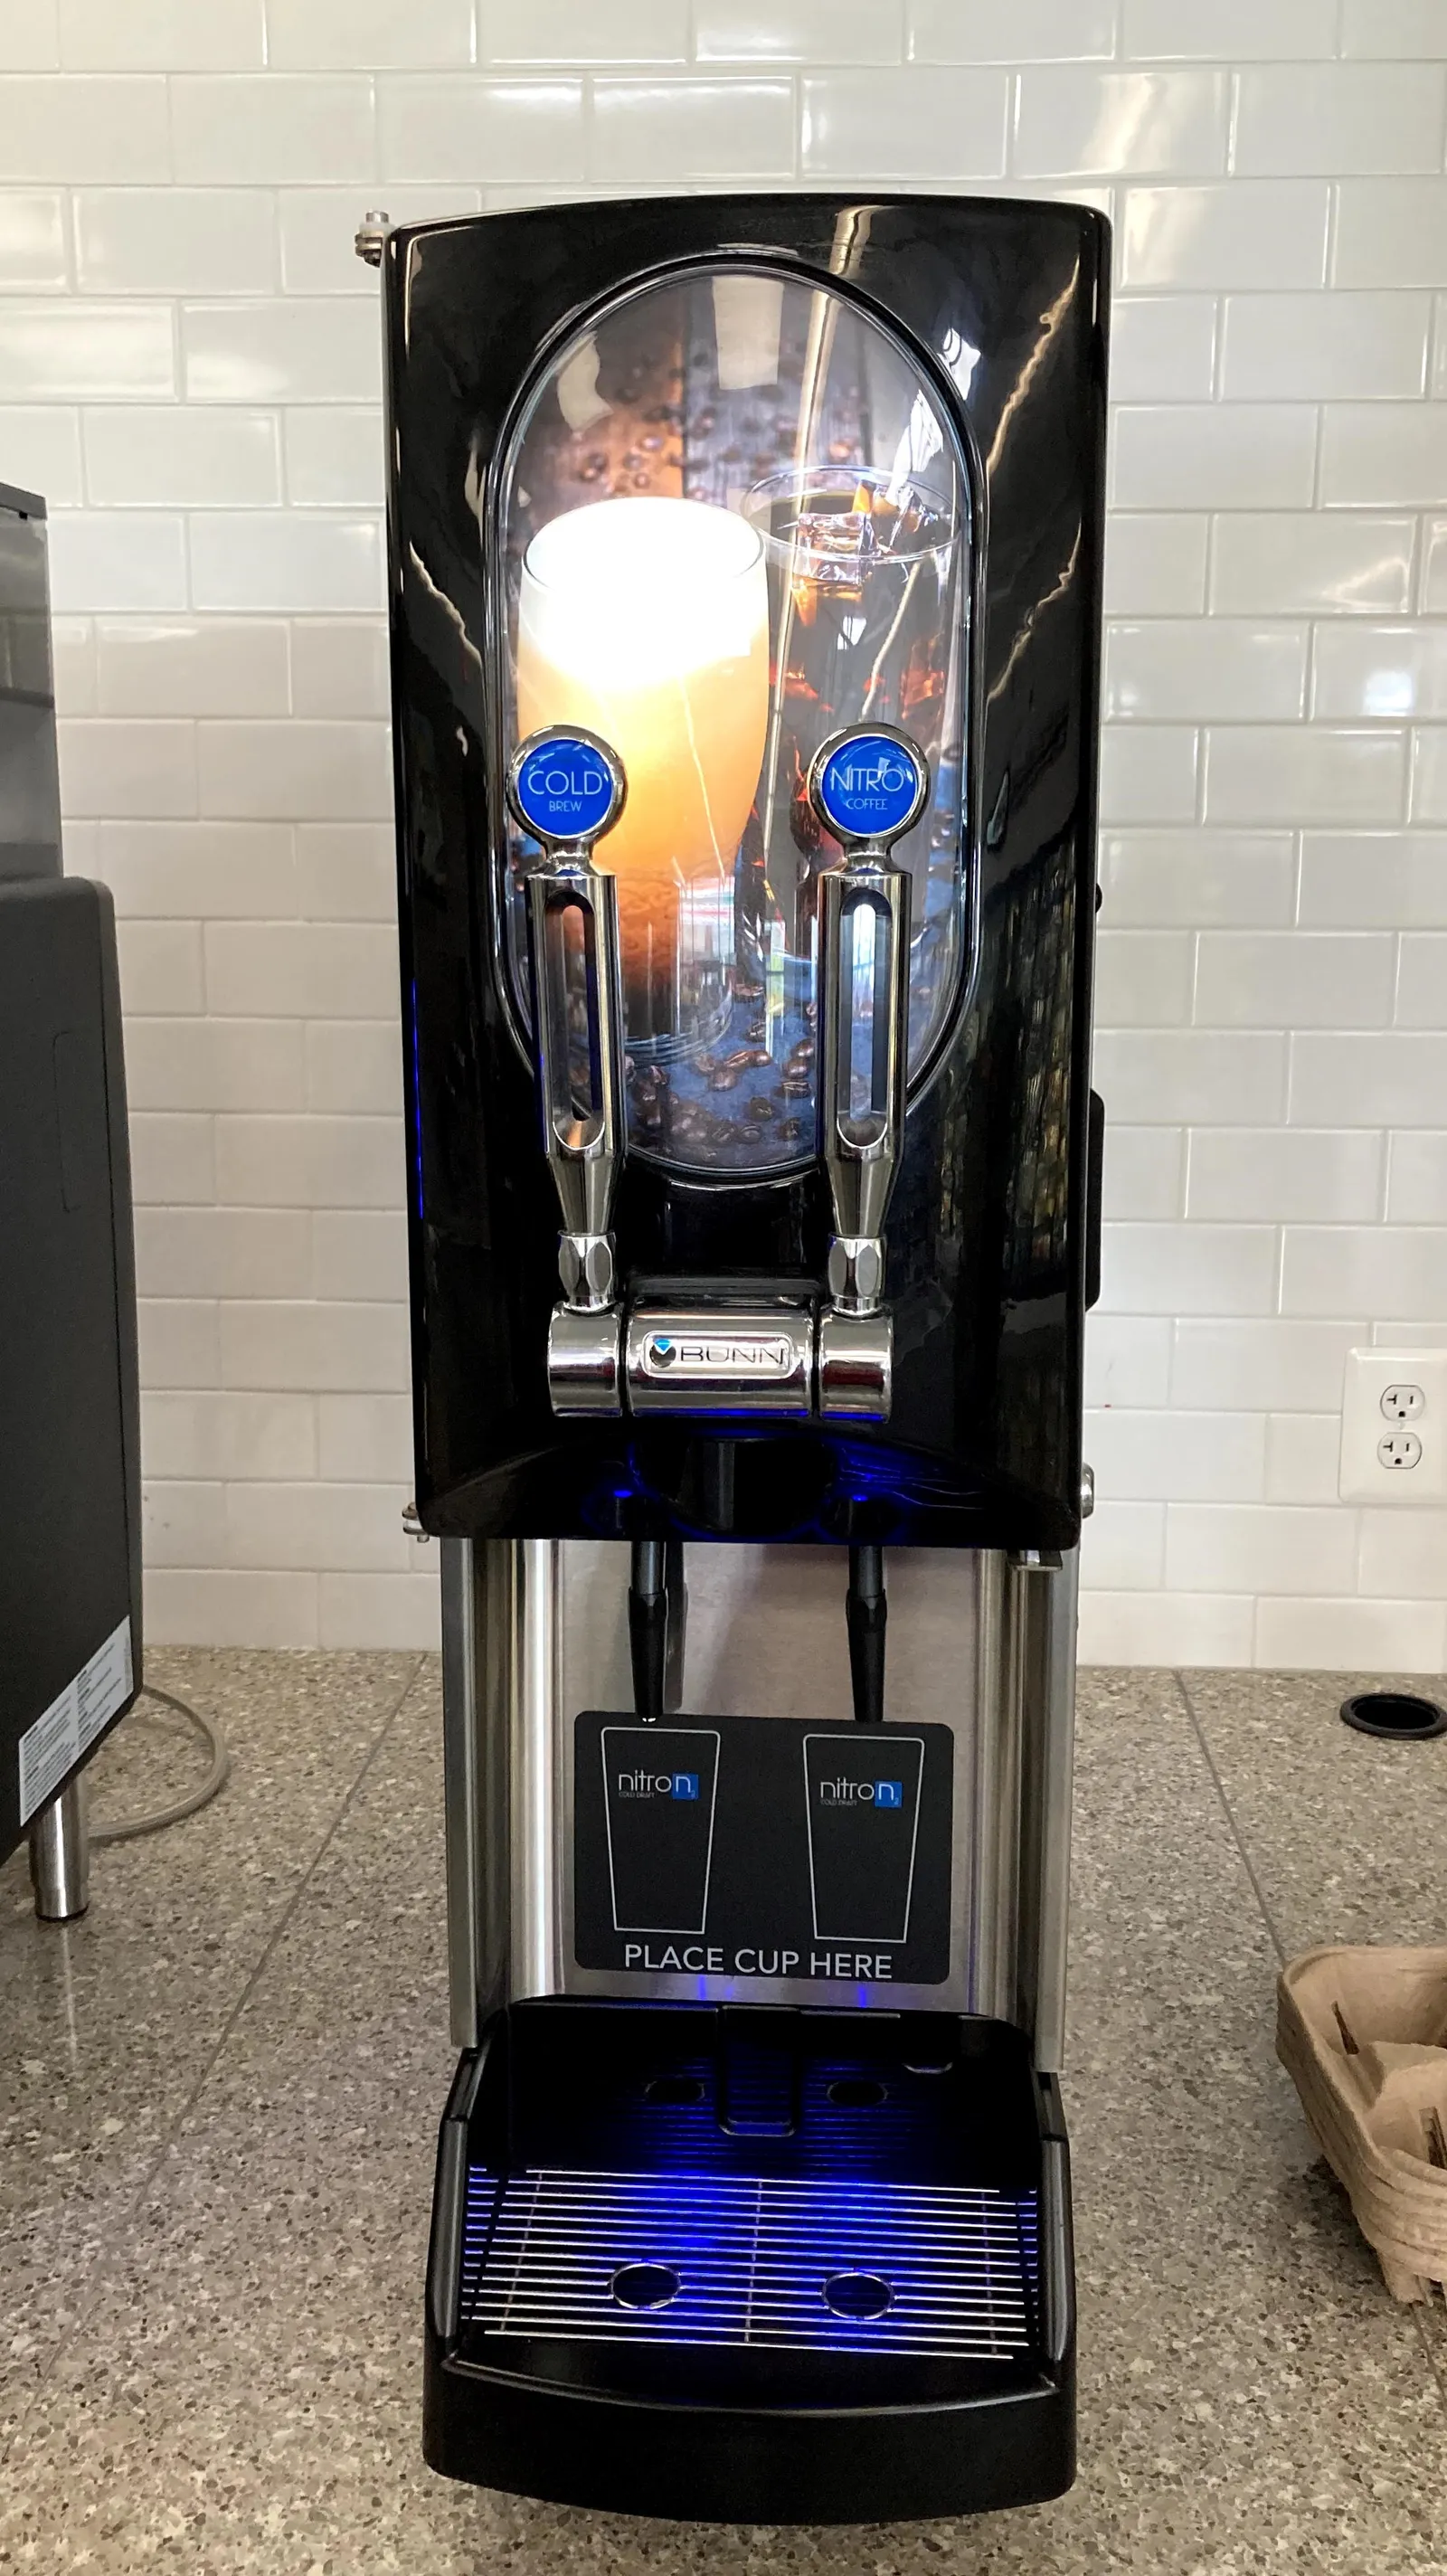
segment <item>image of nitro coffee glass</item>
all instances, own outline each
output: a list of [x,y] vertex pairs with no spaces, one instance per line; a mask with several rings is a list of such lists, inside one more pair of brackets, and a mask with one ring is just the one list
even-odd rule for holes
[[902,1944],[908,1939],[924,1751],[923,1739],[889,1729],[806,1735],[803,1749],[814,1935],[817,1939],[870,1944]]
[[609,1871],[614,1928],[617,1932],[699,1936],[706,1928],[720,1740],[717,1730],[606,1726],[601,1735]]
[[[761,789],[774,895],[784,906],[791,952],[802,955],[811,946],[816,866],[829,855],[806,794],[811,756],[826,735],[849,726],[883,721],[907,731],[929,760],[937,811],[927,811],[896,854],[916,878],[912,915],[924,938],[941,905],[930,900],[929,865],[932,831],[952,821],[958,786],[958,708],[952,701],[951,605],[957,588],[957,529],[949,506],[905,477],[875,469],[814,467],[770,473],[748,491],[741,508],[763,542],[775,642],[774,679]],[[791,883],[779,851],[790,845],[796,854]],[[771,826],[771,817],[787,818],[787,836]],[[927,1025],[928,1002],[917,1013]]]

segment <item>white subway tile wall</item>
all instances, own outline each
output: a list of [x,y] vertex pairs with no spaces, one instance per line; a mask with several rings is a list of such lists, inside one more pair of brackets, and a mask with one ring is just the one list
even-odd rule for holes
[[1447,1656],[1447,1515],[1356,1512],[1335,1501],[1337,1418],[1347,1348],[1447,1337],[1447,20],[1438,0],[697,0],[60,0],[4,14],[0,69],[0,475],[49,495],[68,862],[111,883],[120,916],[137,1205],[150,1633],[160,1640],[393,1645],[436,1636],[435,1556],[403,1535],[410,1433],[385,647],[377,285],[350,245],[368,207],[402,220],[587,193],[846,183],[1078,195],[1113,214],[1117,237],[1096,1076],[1110,1111],[1103,1301],[1089,1328],[1087,1445],[1101,1501],[1085,1542],[1084,1651],[1100,1659],[1440,1668]]

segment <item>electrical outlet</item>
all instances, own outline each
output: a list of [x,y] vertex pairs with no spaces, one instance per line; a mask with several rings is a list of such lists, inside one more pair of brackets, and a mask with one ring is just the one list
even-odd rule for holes
[[1339,1476],[1341,1499],[1375,1504],[1440,1506],[1447,1501],[1447,1348],[1420,1352],[1362,1349],[1347,1353]]
[[1410,1471],[1420,1466],[1423,1455],[1422,1442],[1414,1432],[1398,1430],[1383,1436],[1378,1442],[1377,1455],[1379,1465],[1393,1471]]
[[1408,1381],[1393,1383],[1385,1388],[1380,1401],[1380,1409],[1385,1419],[1400,1423],[1414,1421],[1425,1411],[1426,1401],[1425,1390],[1418,1384]]

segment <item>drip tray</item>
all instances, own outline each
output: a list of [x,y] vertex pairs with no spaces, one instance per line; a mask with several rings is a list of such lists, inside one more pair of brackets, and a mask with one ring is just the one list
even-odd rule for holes
[[948,2355],[1000,2361],[1031,2351],[1034,2288],[1026,2274],[1024,2219],[1033,2237],[1034,2203],[983,2190],[679,2175],[537,2171],[504,2182],[475,2167],[469,2174],[462,2275],[466,2324],[485,2333],[578,2341],[628,2340],[657,2345],[732,2347],[754,2351]]
[[839,2521],[967,2512],[1059,2494],[1073,2473],[1073,2302],[1067,2148],[1053,2085],[1036,2078],[1019,2031],[958,2016],[560,2001],[510,2007],[460,2066],[442,2129],[428,2289],[426,2455],[445,2473],[551,2499],[700,2519]]

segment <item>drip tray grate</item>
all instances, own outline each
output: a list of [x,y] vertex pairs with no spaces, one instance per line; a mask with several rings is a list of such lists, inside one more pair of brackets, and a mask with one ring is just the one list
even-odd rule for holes
[[1035,2198],[982,2189],[678,2174],[541,2170],[499,2179],[475,2166],[470,2170],[462,2271],[466,2323],[484,2332],[549,2339],[915,2354],[1001,2361],[1031,2351]]

